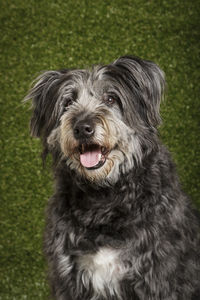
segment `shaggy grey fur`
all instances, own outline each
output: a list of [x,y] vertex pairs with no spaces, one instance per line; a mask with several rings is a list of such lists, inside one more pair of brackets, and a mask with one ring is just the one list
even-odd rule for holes
[[[33,100],[33,115],[31,121],[31,134],[42,139],[44,147],[44,157],[49,151],[52,155],[54,163],[53,169],[56,183],[54,194],[49,201],[47,212],[47,223],[45,233],[45,250],[50,270],[49,274],[53,297],[58,300],[176,300],[200,300],[200,242],[199,225],[195,211],[191,206],[190,202],[181,189],[174,165],[167,150],[158,140],[157,127],[160,122],[159,108],[164,88],[164,74],[155,63],[126,55],[110,64],[103,66],[96,66],[91,70],[71,70],[49,71],[41,75],[27,97]],[[81,162],[81,152],[99,150],[101,145],[101,160],[93,167],[86,168]]]

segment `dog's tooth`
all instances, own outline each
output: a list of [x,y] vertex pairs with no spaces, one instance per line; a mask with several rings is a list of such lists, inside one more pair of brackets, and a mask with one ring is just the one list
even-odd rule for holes
[[105,150],[105,147],[101,147],[102,154]]

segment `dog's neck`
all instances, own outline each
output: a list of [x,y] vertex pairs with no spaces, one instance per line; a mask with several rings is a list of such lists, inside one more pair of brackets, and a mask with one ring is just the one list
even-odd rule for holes
[[[127,232],[126,223],[129,216],[135,222],[140,223],[142,219],[145,220],[152,214],[153,201],[158,201],[159,193],[160,176],[154,177],[152,172],[156,157],[152,158],[150,165],[146,168],[140,168],[140,171],[135,169],[126,174],[126,176],[121,176],[120,180],[113,186],[99,186],[85,181],[78,177],[75,172],[70,170],[66,164],[58,165],[55,170],[56,174],[55,199],[60,199],[55,201],[58,216],[65,219],[66,215],[70,215],[70,218],[74,224],[80,228],[87,228],[88,232],[91,231],[90,234],[92,236],[100,230],[107,233],[108,237],[110,231],[113,233],[117,227],[118,229],[116,234],[124,232],[124,236],[128,236],[130,232]],[[152,197],[148,182],[150,177],[154,181],[157,197]],[[120,240],[120,237],[116,238]]]

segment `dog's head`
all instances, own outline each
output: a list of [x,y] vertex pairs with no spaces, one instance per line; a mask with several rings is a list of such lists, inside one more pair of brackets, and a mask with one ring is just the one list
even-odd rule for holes
[[33,99],[33,114],[30,125],[32,135],[41,138],[50,152],[60,153],[60,159],[66,161],[66,165],[81,176],[95,183],[116,182],[121,173],[125,174],[132,168],[141,163],[144,157],[153,149],[156,133],[156,128],[160,122],[159,107],[164,85],[164,75],[157,65],[152,62],[129,56],[124,56],[106,66],[96,66],[91,70],[71,70],[49,71],[41,75],[25,99]]

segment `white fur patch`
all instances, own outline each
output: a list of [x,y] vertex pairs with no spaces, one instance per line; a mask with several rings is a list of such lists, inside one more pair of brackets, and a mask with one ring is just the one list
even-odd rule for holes
[[114,295],[118,298],[115,299],[122,299],[120,293],[120,281],[127,270],[125,268],[120,261],[119,256],[119,251],[114,249],[108,248],[102,248],[95,254],[88,254],[78,258],[79,274],[79,278],[85,286],[87,288],[90,282],[92,283],[95,293],[94,297],[91,299],[96,299],[97,294],[102,294],[106,299],[106,290],[109,291],[110,295]]

